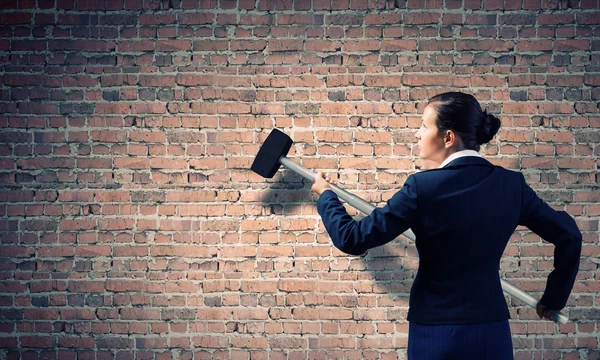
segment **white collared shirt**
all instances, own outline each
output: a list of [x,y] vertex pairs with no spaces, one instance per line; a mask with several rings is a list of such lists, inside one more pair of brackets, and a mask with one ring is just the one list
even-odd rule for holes
[[472,150],[462,150],[452,154],[445,159],[439,167],[440,168],[442,168],[447,165],[451,161],[461,157],[469,156],[484,157],[476,151]]

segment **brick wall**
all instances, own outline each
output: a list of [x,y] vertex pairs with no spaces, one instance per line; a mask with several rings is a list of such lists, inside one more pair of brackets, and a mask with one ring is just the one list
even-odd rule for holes
[[[539,320],[532,309],[508,297],[516,359],[599,359],[600,281],[599,215],[600,97],[600,21],[598,0],[396,0],[268,1],[108,0],[0,0],[0,358],[121,359],[316,359],[333,358],[406,359],[407,300],[418,262],[415,246],[403,237],[370,252],[366,258],[346,256],[333,248],[318,215],[310,185],[293,173],[282,170],[268,181],[249,171],[255,154],[272,128],[280,128],[295,140],[289,157],[309,168],[338,173],[343,187],[381,207],[413,172],[431,165],[416,158],[414,133],[429,96],[453,89],[474,94],[488,111],[499,116],[503,124],[498,136],[481,151],[492,162],[522,172],[541,197],[574,216],[585,237],[581,271],[568,307],[572,322],[561,326]],[[552,265],[553,247],[521,227],[511,239],[501,265],[502,277],[539,298]]]

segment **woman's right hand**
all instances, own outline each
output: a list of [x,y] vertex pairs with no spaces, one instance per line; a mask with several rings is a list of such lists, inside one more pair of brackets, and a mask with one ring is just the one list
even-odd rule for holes
[[536,307],[536,311],[541,320],[541,318],[542,318],[553,321],[554,322],[558,322],[558,321],[553,314],[555,312],[548,309],[540,302],[538,302]]

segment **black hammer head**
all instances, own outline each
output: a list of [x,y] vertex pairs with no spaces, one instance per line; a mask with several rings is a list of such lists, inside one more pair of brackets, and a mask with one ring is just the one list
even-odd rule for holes
[[259,150],[258,154],[257,154],[251,167],[251,170],[263,177],[268,178],[272,178],[276,173],[280,166],[279,160],[281,156],[286,156],[293,142],[289,136],[277,129],[273,129]]

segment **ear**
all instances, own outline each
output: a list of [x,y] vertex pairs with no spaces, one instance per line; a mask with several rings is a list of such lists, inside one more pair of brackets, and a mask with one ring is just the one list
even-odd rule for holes
[[456,144],[457,138],[455,134],[452,130],[447,130],[444,135],[443,137],[444,139],[445,148],[450,148],[454,146]]

